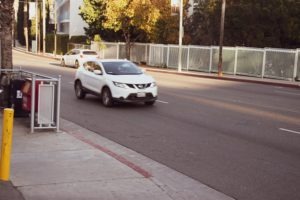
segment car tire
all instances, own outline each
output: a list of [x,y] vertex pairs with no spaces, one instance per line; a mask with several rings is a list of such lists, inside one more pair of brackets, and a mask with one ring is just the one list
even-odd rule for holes
[[102,104],[106,107],[111,107],[113,105],[113,101],[110,89],[108,88],[104,88],[102,92],[101,98],[102,102]]
[[75,69],[78,69],[79,67],[79,63],[77,59],[75,62]]
[[63,58],[61,61],[61,66],[63,67],[67,66],[65,64],[65,60]]
[[144,102],[144,104],[150,106],[154,105],[155,101],[154,99],[154,101],[150,101]]
[[83,89],[82,85],[80,81],[76,81],[75,84],[75,94],[78,99],[84,99],[86,95],[85,91]]

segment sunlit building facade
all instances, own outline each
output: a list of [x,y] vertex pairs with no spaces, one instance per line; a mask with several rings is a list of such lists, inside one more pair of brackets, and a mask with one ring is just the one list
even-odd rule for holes
[[83,0],[56,0],[57,23],[57,28],[58,34],[68,34],[70,37],[76,35],[85,35],[84,28],[85,27],[87,27],[87,25],[83,20],[79,14],[79,7],[83,4]]

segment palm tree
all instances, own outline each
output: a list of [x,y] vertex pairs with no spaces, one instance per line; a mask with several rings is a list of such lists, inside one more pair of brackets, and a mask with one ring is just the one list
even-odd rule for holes
[[[12,57],[12,28],[14,16],[14,7],[13,9],[14,0],[0,0],[0,54],[0,67],[4,69],[11,69],[13,68]],[[7,88],[9,87],[6,77],[5,73],[1,73],[0,76],[0,85],[4,90],[2,91],[1,100],[0,102],[2,107],[6,107],[9,106],[9,93]]]
[[12,69],[12,27],[14,16],[14,7],[13,9],[14,0],[0,0],[0,45],[1,50],[0,61],[0,66],[1,68]]

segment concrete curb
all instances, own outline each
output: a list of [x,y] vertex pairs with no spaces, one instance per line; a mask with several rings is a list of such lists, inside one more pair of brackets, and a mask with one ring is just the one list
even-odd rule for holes
[[284,87],[295,88],[300,89],[300,81],[299,83],[293,82],[292,83],[280,81],[279,80],[267,79],[259,80],[259,79],[244,77],[245,78],[237,77],[231,77],[224,75],[226,76],[219,77],[215,74],[207,74],[188,72],[178,72],[171,70],[154,69],[150,67],[145,67],[147,70],[148,71],[164,73],[180,75],[195,77],[204,78],[214,79],[218,80],[233,81],[249,83],[263,84],[268,85]]

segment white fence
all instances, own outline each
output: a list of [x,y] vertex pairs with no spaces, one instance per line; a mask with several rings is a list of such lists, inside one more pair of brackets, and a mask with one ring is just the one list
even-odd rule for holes
[[[223,47],[223,73],[227,74],[251,76],[265,78],[274,78],[292,81],[296,79],[300,80],[300,49],[285,49],[263,48],[233,47]],[[178,45],[147,44],[135,43],[131,48],[131,61],[139,63],[146,63],[151,66],[177,69],[178,65],[178,55],[179,49]],[[215,46],[195,46],[189,45],[182,47],[182,70],[190,71],[209,72],[207,73],[217,72],[218,59],[219,53],[219,47]],[[111,43],[105,42],[100,49],[98,44],[94,43],[89,47],[92,49],[98,51],[101,58],[117,58],[121,59],[126,58],[124,43]],[[85,45],[84,48],[88,48]]]

